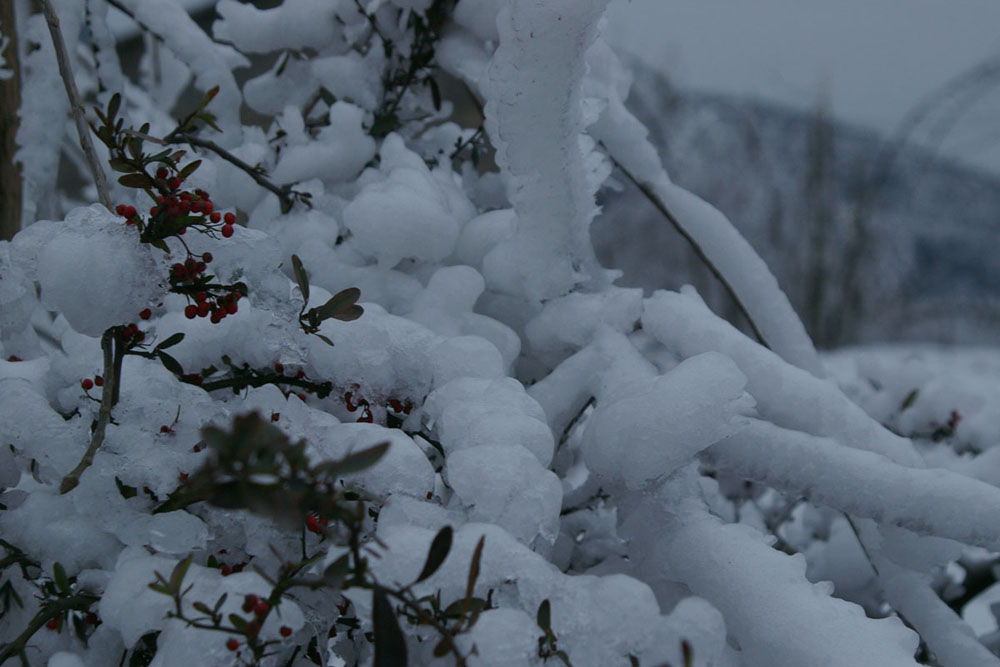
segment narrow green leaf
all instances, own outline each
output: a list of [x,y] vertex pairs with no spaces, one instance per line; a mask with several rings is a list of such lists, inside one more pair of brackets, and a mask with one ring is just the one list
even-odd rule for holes
[[107,116],[110,122],[113,122],[120,108],[121,100],[121,96],[119,93],[115,93],[109,101],[107,109]]
[[69,581],[64,568],[59,562],[55,562],[53,566],[53,577],[57,587],[60,592],[69,595],[71,592]]
[[159,350],[157,354],[161,362],[166,369],[176,375],[184,375],[183,368],[178,361],[168,354]]
[[551,622],[550,601],[545,598],[539,606],[536,615],[536,623],[541,629],[546,631],[550,630]]
[[900,412],[904,411],[911,407],[916,401],[919,395],[919,389],[914,389],[909,392],[902,403],[900,407]]
[[178,178],[183,181],[195,171],[201,164],[201,160],[196,160],[189,163],[178,173]]
[[431,543],[425,563],[420,574],[414,583],[418,583],[430,577],[437,571],[444,561],[451,549],[453,534],[453,530],[450,525],[445,525],[437,534]]
[[442,104],[441,93],[437,83],[433,77],[430,77],[426,80],[429,86],[435,111],[440,111]]
[[194,609],[204,614],[209,615],[213,614],[211,608],[207,606],[204,602],[199,601],[195,601],[192,605]]
[[124,186],[132,188],[145,189],[153,186],[152,180],[146,174],[137,172],[123,175],[117,181]]
[[408,664],[406,643],[405,638],[400,628],[395,612],[384,588],[376,585],[373,590],[372,617],[374,629],[374,667],[402,667]]
[[315,335],[322,340],[327,344],[330,346],[334,346],[334,344],[329,338],[324,335],[316,333]]
[[292,255],[291,259],[292,261],[293,271],[305,303],[308,304],[309,298],[309,288],[308,275],[301,261],[297,255]]
[[467,579],[466,599],[471,599],[473,595],[476,582],[480,572],[480,564],[486,535],[482,535],[474,550]]
[[151,583],[147,586],[155,592],[167,595],[171,595],[170,590],[165,586],[161,584],[157,583]]
[[131,173],[134,168],[131,163],[121,158],[110,158],[109,163],[113,170],[124,173]]
[[168,585],[171,590],[179,593],[185,576],[188,571],[193,559],[193,555],[189,555],[176,564],[170,576]]
[[184,339],[185,335],[184,333],[179,332],[170,336],[156,346],[155,350],[158,351],[177,345]]
[[387,441],[348,455],[339,461],[336,469],[339,476],[351,474],[365,470],[373,466],[384,456],[390,445],[391,444]]
[[238,615],[233,613],[229,615],[229,619],[231,624],[237,629],[243,631],[248,623],[245,619]]
[[197,108],[200,110],[206,107],[218,93],[221,88],[217,85],[207,91],[200,102]]
[[433,655],[438,658],[443,657],[449,653],[451,648],[449,644],[445,639],[441,639],[435,646],[433,650]]

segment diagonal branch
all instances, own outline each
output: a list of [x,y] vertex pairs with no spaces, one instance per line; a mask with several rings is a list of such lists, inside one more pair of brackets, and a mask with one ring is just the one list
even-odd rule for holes
[[70,103],[71,111],[76,124],[80,144],[88,163],[102,204],[110,211],[112,207],[106,177],[91,140],[81,97],[76,86],[60,27],[59,20],[49,0],[39,0],[45,16],[51,36],[59,69]]

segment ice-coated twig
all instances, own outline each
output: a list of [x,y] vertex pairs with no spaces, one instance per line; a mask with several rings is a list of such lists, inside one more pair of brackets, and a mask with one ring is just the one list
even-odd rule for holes
[[49,0],[40,0],[52,39],[60,73],[69,99],[71,112],[75,121],[81,147],[87,159],[101,203],[110,211],[112,207],[106,177],[93,145],[85,116],[84,106],[74,79],[58,18]]
[[101,405],[96,423],[88,449],[75,468],[62,479],[59,493],[64,494],[73,490],[79,483],[80,478],[84,471],[92,465],[95,455],[103,443],[107,425],[111,419],[111,411],[118,398],[120,373],[123,354],[118,341],[116,328],[111,328],[104,332],[101,343],[103,354],[104,369]]

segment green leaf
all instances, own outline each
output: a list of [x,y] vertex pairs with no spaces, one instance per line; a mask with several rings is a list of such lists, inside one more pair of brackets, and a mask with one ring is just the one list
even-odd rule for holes
[[192,605],[194,609],[202,613],[211,616],[212,612],[211,608],[207,606],[204,602],[199,601],[195,601]]
[[332,297],[324,304],[315,310],[317,320],[321,321],[335,317],[342,312],[350,308],[357,301],[360,296],[360,289],[353,287],[341,291]]
[[119,93],[115,93],[109,101],[107,109],[107,117],[109,121],[108,124],[112,123],[120,108],[121,100],[121,96]]
[[124,499],[128,499],[137,496],[137,487],[125,485],[116,475],[115,482],[120,494]]
[[111,158],[109,161],[109,165],[116,171],[126,173],[132,173],[135,167],[129,162],[121,158]]
[[338,475],[347,475],[365,470],[373,466],[384,456],[390,445],[391,444],[387,441],[348,455],[339,461],[336,470]]
[[148,587],[155,592],[167,595],[171,595],[170,590],[165,586],[156,582],[148,584]]
[[221,128],[217,124],[215,121],[217,117],[213,114],[208,112],[200,112],[196,114],[196,117],[204,122],[218,132],[222,132]]
[[294,274],[304,300],[304,306],[308,304],[309,298],[309,288],[308,275],[301,261],[298,256],[293,254],[291,257]]
[[153,183],[149,176],[143,173],[130,173],[119,177],[118,182],[124,186],[132,188],[145,189],[153,186]]
[[228,618],[229,618],[230,622],[236,629],[240,630],[244,630],[247,624],[246,620],[240,616],[236,614],[230,614]]
[[550,601],[545,598],[539,606],[536,615],[536,624],[543,630],[548,631],[551,627],[551,622]]
[[405,638],[399,626],[395,612],[384,588],[376,584],[373,590],[372,617],[374,630],[374,667],[401,667],[408,664],[406,643]]
[[329,338],[324,335],[316,333],[315,335],[326,343],[330,346],[334,346],[334,344]]
[[189,555],[176,564],[170,576],[168,584],[169,588],[176,593],[180,593],[181,585],[188,571],[193,559],[193,555]]
[[438,658],[443,657],[449,653],[451,649],[450,645],[445,639],[441,639],[435,646],[433,650],[433,655]]
[[431,543],[425,563],[420,574],[414,583],[418,583],[432,576],[439,568],[446,558],[451,549],[453,534],[453,530],[450,525],[445,525],[437,534]]
[[201,164],[201,160],[196,160],[192,162],[187,164],[178,174],[178,178],[183,181],[195,171]]
[[55,562],[53,566],[53,578],[58,589],[61,593],[69,595],[71,592],[69,581],[64,568],[59,562]]
[[912,389],[905,398],[900,407],[900,412],[904,411],[911,407],[916,401],[919,395],[919,389]]
[[176,375],[183,375],[184,373],[183,368],[178,361],[168,354],[159,350],[157,354],[162,364],[167,370]]
[[433,77],[428,77],[426,80],[431,92],[433,104],[435,111],[440,111],[442,104],[440,90],[436,81]]
[[221,88],[217,85],[207,91],[199,103],[197,108],[200,110],[206,107],[218,93]]
[[397,117],[393,114],[380,115],[376,117],[369,132],[370,135],[377,138],[384,137],[396,129],[399,125]]
[[471,599],[473,595],[476,582],[479,576],[481,559],[486,535],[482,535],[474,550],[467,579],[466,598]]
[[364,314],[364,310],[362,306],[355,304],[343,311],[332,316],[333,318],[342,321],[352,321],[358,319]]
[[156,346],[155,351],[159,351],[177,345],[184,339],[185,335],[184,333],[179,332],[172,335]]

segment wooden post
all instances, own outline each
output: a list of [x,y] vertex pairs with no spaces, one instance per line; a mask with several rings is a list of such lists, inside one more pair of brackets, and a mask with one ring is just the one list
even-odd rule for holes
[[20,230],[22,211],[22,184],[20,168],[14,161],[14,155],[17,149],[15,138],[18,126],[17,113],[20,101],[20,72],[15,18],[13,1],[4,0],[0,5],[0,28],[8,42],[4,55],[7,69],[13,71],[13,76],[0,82],[0,240],[9,240]]

